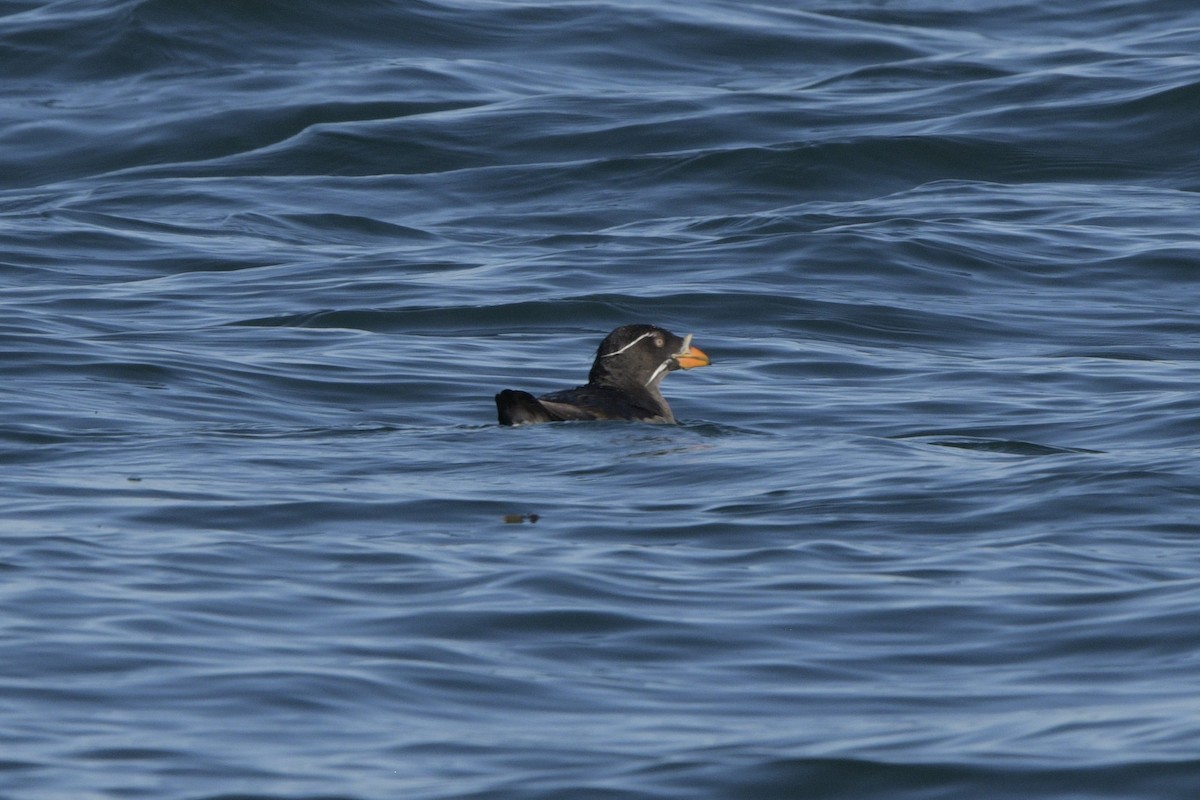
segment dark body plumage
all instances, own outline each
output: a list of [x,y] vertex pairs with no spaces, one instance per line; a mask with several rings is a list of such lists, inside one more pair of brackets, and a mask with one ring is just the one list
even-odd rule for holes
[[527,392],[505,389],[495,396],[499,421],[504,426],[571,420],[629,420],[660,423],[675,423],[674,416],[658,386],[669,371],[709,365],[710,360],[701,350],[690,346],[691,335],[684,339],[653,325],[638,324],[620,327],[608,335],[599,346],[587,383],[581,386],[536,397]]

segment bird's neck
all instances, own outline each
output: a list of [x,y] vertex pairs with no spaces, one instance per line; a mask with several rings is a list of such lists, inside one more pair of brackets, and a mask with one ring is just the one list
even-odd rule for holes
[[672,411],[667,401],[661,393],[659,387],[665,373],[656,377],[650,384],[646,385],[625,375],[612,373],[600,368],[594,368],[588,378],[590,384],[614,389],[631,398],[647,408],[656,409],[669,422],[675,421]]

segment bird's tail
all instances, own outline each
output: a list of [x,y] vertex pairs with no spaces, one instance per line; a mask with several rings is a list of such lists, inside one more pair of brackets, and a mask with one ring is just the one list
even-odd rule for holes
[[551,414],[534,396],[527,392],[507,389],[495,395],[499,424],[509,426],[556,421],[559,417]]

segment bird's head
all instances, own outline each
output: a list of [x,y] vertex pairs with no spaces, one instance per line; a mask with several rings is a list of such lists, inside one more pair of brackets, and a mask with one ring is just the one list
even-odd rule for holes
[[637,386],[654,390],[669,371],[707,366],[712,362],[703,351],[691,345],[691,333],[682,338],[661,328],[645,324],[633,324],[615,329],[600,343],[588,382],[624,387]]

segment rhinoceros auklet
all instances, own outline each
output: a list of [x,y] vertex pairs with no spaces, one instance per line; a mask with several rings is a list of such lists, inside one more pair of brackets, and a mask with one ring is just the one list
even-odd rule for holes
[[661,328],[644,324],[633,324],[614,329],[600,344],[586,385],[535,397],[528,392],[505,389],[495,396],[500,425],[517,425],[572,420],[630,420],[659,423],[675,423],[675,417],[659,389],[659,385],[669,371],[710,365],[709,356],[691,345],[691,334],[681,338]]

